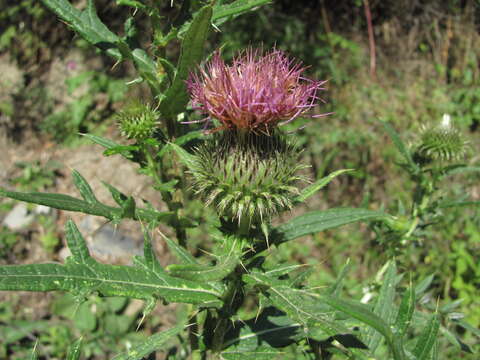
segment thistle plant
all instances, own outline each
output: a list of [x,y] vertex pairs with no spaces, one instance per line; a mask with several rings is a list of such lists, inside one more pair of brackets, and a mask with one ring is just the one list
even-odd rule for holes
[[[223,22],[266,4],[268,0],[205,1],[183,1],[174,21],[162,16],[159,1],[121,1],[132,8],[132,15],[125,23],[125,35],[121,36],[110,31],[97,15],[93,1],[88,0],[86,10],[79,10],[66,0],[42,0],[45,4],[78,34],[116,60],[132,62],[139,75],[133,83],[144,82],[152,94],[143,104],[124,109],[118,116],[126,144],[90,134],[84,136],[104,148],[106,156],[118,155],[137,164],[141,173],[151,178],[165,209],[158,210],[149,201],[141,201],[105,183],[116,205],[112,206],[100,202],[85,178],[74,169],[71,175],[81,197],[60,194],[21,192],[0,188],[0,195],[9,198],[102,217],[116,224],[129,218],[143,225],[144,254],[133,258],[133,266],[122,266],[100,263],[91,256],[83,236],[71,220],[66,223],[65,236],[72,255],[62,264],[54,263],[0,266],[0,291],[64,291],[72,293],[80,303],[93,294],[102,297],[118,296],[146,301],[143,315],[138,320],[138,330],[142,331],[143,321],[159,302],[184,304],[176,325],[133,344],[127,339],[121,343],[123,352],[108,358],[138,360],[163,350],[169,359],[332,359],[438,359],[439,329],[457,348],[466,349],[441,321],[450,312],[426,311],[417,300],[428,287],[428,280],[416,288],[410,283],[402,283],[393,258],[381,269],[382,284],[369,304],[343,297],[342,288],[350,267],[348,263],[332,283],[314,284],[307,282],[312,268],[289,262],[280,263],[270,260],[277,249],[300,237],[362,221],[373,222],[394,231],[400,219],[383,211],[360,208],[336,208],[306,212],[274,227],[271,222],[277,214],[305,202],[336,177],[352,169],[341,169],[321,179],[305,184],[300,149],[290,135],[283,133],[281,125],[301,116],[322,117],[314,114],[324,82],[306,79],[306,68],[280,51],[245,50],[227,66],[219,52],[214,52],[212,59],[199,67],[211,29],[221,27]],[[404,165],[422,185],[413,216],[402,236],[412,236],[429,206],[425,200],[429,170],[416,162],[391,127],[386,126],[406,161]],[[135,16],[139,11],[151,20],[149,46],[140,46]],[[163,241],[177,258],[176,264],[161,264],[155,253],[155,241]],[[212,206],[220,221],[189,212],[196,200]],[[193,114],[188,105],[190,99],[194,108],[204,113],[207,133],[191,126]],[[193,252],[191,243],[200,233],[192,231],[202,224],[206,240],[203,253]],[[167,46],[173,40],[180,42],[180,57],[168,56]],[[82,351],[80,342],[76,342],[67,359],[80,359]],[[420,147],[421,153],[431,156],[435,147]],[[164,236],[167,227],[176,239]],[[88,342],[90,333],[83,333],[83,341]],[[435,173],[454,169],[445,167]],[[469,327],[459,322],[453,325]]]
[[460,201],[455,201],[444,199],[445,193],[442,188],[441,182],[452,175],[464,172],[479,171],[477,167],[471,167],[462,162],[469,151],[469,143],[453,123],[449,115],[445,114],[440,122],[435,122],[422,128],[419,135],[409,147],[403,143],[399,136],[390,125],[385,124],[386,130],[392,138],[404,161],[400,164],[415,185],[414,189],[411,193],[411,203],[409,212],[402,211],[395,217],[383,223],[377,223],[374,227],[380,240],[386,244],[391,256],[408,256],[410,245],[422,243],[422,235],[427,228],[436,224],[444,215],[445,208],[468,205],[468,202]]

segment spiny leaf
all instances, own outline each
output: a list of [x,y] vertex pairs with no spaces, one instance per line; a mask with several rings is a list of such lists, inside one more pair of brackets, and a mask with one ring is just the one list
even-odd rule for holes
[[94,196],[85,186],[82,190],[85,193],[82,195],[89,197],[89,202],[66,195],[62,194],[33,192],[29,193],[10,191],[0,188],[0,196],[8,197],[17,200],[43,205],[57,209],[84,213],[93,215],[102,216],[110,220],[118,220],[124,218],[131,218],[135,220],[140,220],[148,222],[153,221],[160,221],[167,222],[171,220],[173,216],[173,212],[160,212],[153,210],[137,208],[129,212],[128,207],[122,208],[118,208],[106,205],[97,201],[93,202]]
[[303,189],[300,195],[294,199],[294,201],[299,202],[303,202],[307,199],[312,196],[318,191],[325,186],[330,182],[336,177],[344,173],[354,171],[354,169],[342,169],[334,172],[323,178],[318,180],[314,183],[307,187],[308,188]]
[[325,295],[322,295],[319,300],[324,302],[336,310],[343,312],[364,323],[370,326],[383,335],[393,353],[395,360],[404,360],[405,356],[400,338],[394,336],[388,324],[385,322],[377,315],[360,304]]
[[89,42],[98,47],[117,59],[121,59],[121,54],[115,46],[115,42],[119,41],[119,37],[109,30],[101,21],[97,15],[93,0],[88,0],[86,9],[81,11],[72,6],[70,2],[66,0],[42,0],[45,5],[53,12],[68,24],[73,30],[84,38]]
[[[379,317],[388,324],[390,324],[393,311],[393,303],[395,294],[396,266],[394,261],[390,261],[388,265],[376,303],[374,308],[373,313]],[[374,354],[381,340],[381,334],[371,327],[367,333],[368,342],[367,340],[367,345],[370,350],[372,355]]]
[[96,262],[90,255],[88,248],[82,236],[74,222],[72,220],[68,220],[65,226],[66,238],[68,247],[72,254],[73,260],[79,264],[90,265]]
[[397,335],[403,337],[408,329],[412,318],[415,307],[415,289],[411,284],[404,293],[398,312],[397,317],[395,321],[394,326]]
[[109,191],[113,199],[118,205],[122,207],[126,200],[128,199],[126,195],[125,195],[112,185],[102,181],[102,183]]
[[180,261],[184,264],[198,265],[198,263],[196,259],[182,247],[180,246],[172,240],[165,236],[162,236],[163,238],[166,242],[169,248],[174,254],[177,258]]
[[438,332],[440,325],[439,320],[437,314],[433,314],[430,319],[427,325],[421,334],[413,351],[413,355],[414,354],[418,360],[424,360],[428,359],[428,355],[429,355],[436,341]]
[[163,99],[160,105],[160,110],[163,115],[167,117],[172,118],[179,113],[184,110],[185,106],[189,101],[189,97],[186,90],[186,80],[190,71],[200,62],[203,56],[203,51],[206,39],[210,29],[212,14],[212,7],[209,4],[198,11],[190,25],[182,42],[181,49],[181,54],[178,62],[176,75],[171,87],[167,90]]
[[150,300],[152,297],[165,299],[166,301],[199,304],[220,304],[219,298],[222,292],[210,285],[173,277],[157,271],[152,271],[145,267],[118,266],[101,264],[89,257],[87,248],[83,239],[73,223],[69,222],[67,226],[68,242],[72,247],[73,258],[64,265],[52,264],[16,265],[0,267],[0,290],[41,291],[49,291],[60,290],[84,295],[92,292],[96,292],[104,296],[119,296]]
[[333,319],[333,312],[330,307],[320,301],[312,294],[307,291],[298,289],[294,289],[285,281],[278,280],[257,272],[253,272],[243,276],[243,280],[250,284],[258,286],[273,304],[288,315],[292,319],[301,323],[305,326],[315,326],[320,328],[331,337],[340,333],[348,333],[348,329]]
[[150,271],[154,272],[159,276],[165,274],[165,270],[161,266],[154,252],[152,244],[152,240],[150,234],[149,228],[145,226],[142,227],[144,238],[144,254],[145,264],[149,267]]
[[77,170],[73,170],[72,173],[74,184],[81,195],[86,202],[92,204],[98,203],[98,201],[93,192],[92,189],[86,180]]

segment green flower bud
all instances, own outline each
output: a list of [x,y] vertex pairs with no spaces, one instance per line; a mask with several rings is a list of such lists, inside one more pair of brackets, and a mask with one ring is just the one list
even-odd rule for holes
[[452,161],[459,160],[464,157],[468,147],[468,141],[466,141],[458,129],[454,128],[451,123],[449,114],[445,114],[441,123],[437,125],[429,126],[423,128],[420,135],[420,140],[414,152],[414,157],[420,164],[427,164],[436,161]]
[[152,136],[155,130],[157,123],[158,113],[147,104],[136,101],[126,106],[126,108],[117,114],[117,118],[120,130],[122,135],[129,139],[143,140]]
[[293,199],[299,192],[295,184],[298,180],[306,180],[297,172],[307,166],[297,162],[300,152],[297,147],[287,142],[286,138],[278,133],[272,135],[260,134],[238,130],[231,130],[220,133],[216,133],[196,150],[194,162],[190,169],[194,179],[193,188],[196,194],[201,195],[207,205],[214,205],[219,215],[231,221],[246,222],[250,225],[258,225],[266,222],[274,215],[282,211],[292,209]]

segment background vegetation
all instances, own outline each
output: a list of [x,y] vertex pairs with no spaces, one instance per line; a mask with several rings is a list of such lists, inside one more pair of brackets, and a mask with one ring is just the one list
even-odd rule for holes
[[[289,125],[308,150],[303,154],[311,165],[311,178],[319,178],[339,168],[357,169],[352,175],[337,178],[302,210],[325,209],[336,206],[364,206],[396,213],[409,204],[414,188],[397,164],[399,159],[378,120],[385,120],[392,124],[407,142],[415,140],[421,126],[440,121],[445,112],[471,141],[470,163],[479,165],[480,80],[480,4],[476,0],[454,1],[335,0],[301,1],[277,0],[269,5],[226,24],[210,40],[211,51],[221,46],[226,57],[249,45],[279,48],[308,64],[310,77],[329,80],[320,112],[335,112],[331,116],[312,121],[298,121]],[[4,134],[4,146],[19,150],[48,143],[54,148],[73,147],[73,151],[83,144],[77,133],[117,133],[112,116],[130,97],[142,95],[147,89],[130,86],[133,71],[127,63],[119,65],[97,53],[35,0],[0,1],[0,70],[0,137]],[[86,356],[99,359],[123,348],[140,335],[135,328],[140,309],[121,299],[102,300],[94,297],[79,307],[71,296],[49,295],[36,304],[24,300],[24,295],[0,295],[0,359],[12,354],[26,358],[37,341],[50,358],[64,359],[69,344],[81,334],[86,334]],[[432,276],[433,288],[423,296],[444,301],[458,301],[458,309],[476,329],[480,326],[480,262],[480,218],[478,208],[456,208],[445,214],[445,218],[427,230],[399,265],[402,270],[413,271],[414,281]],[[340,230],[319,234],[281,249],[276,256],[277,261],[297,260],[306,263],[319,263],[315,275],[321,282],[337,275],[348,257],[354,269],[344,289],[353,297],[362,297],[379,289],[374,276],[386,259],[387,244],[376,244],[373,228],[364,227],[359,231],[346,226]],[[58,232],[67,217],[61,213],[56,216],[39,217],[21,233],[0,227],[0,264],[32,262],[39,257],[58,260],[63,236]],[[0,184],[25,190],[53,190],[68,171],[62,163],[46,162],[39,156],[21,164],[8,163],[0,176]],[[120,32],[124,19],[131,14],[132,8],[117,5],[128,1],[96,0],[99,16],[113,31]],[[479,175],[459,176],[443,186],[445,194],[480,200]],[[152,332],[172,322],[161,308],[143,326],[143,331]],[[168,16],[178,11],[181,1],[164,1],[162,11]],[[3,198],[0,203],[0,219],[11,211],[13,203]],[[469,333],[463,341],[470,343],[478,342],[478,337]],[[202,244],[202,231],[197,229],[196,242]],[[370,280],[371,288],[359,287],[366,280]],[[173,45],[168,51],[175,55],[179,50]],[[204,211],[199,202],[192,211]],[[45,320],[54,319],[54,327]]]

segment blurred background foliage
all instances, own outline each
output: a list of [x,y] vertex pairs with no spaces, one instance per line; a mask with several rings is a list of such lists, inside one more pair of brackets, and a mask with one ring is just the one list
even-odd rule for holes
[[[407,142],[414,141],[422,125],[440,121],[444,113],[451,114],[454,123],[471,141],[470,163],[479,165],[480,81],[480,4],[478,0],[275,0],[270,4],[225,24],[210,38],[210,51],[222,46],[225,57],[229,58],[238,50],[250,45],[266,48],[276,47],[303,61],[310,77],[329,80],[318,112],[335,112],[330,116],[313,120],[299,120],[288,126],[305,148],[304,157],[311,165],[311,178],[319,178],[339,168],[356,168],[354,175],[338,177],[308,205],[307,209],[324,209],[336,206],[362,206],[385,209],[394,214],[409,206],[414,189],[412,183],[397,164],[399,158],[378,120],[389,121]],[[148,89],[137,85],[127,85],[133,78],[131,65],[125,63],[117,65],[109,58],[103,56],[72,32],[36,0],[0,0],[0,131],[17,147],[34,137],[53,142],[57,146],[78,146],[78,132],[101,133],[115,127],[113,116],[128,98],[146,96]],[[480,325],[480,213],[478,208],[446,209],[445,219],[428,229],[399,262],[402,270],[411,271],[413,282],[434,273],[433,288],[427,295],[442,301],[462,300],[458,308],[477,329]],[[116,300],[100,305],[99,299],[92,299],[82,307],[98,307],[94,318],[75,316],[63,309],[76,305],[74,299],[58,296],[51,306],[52,316],[58,320],[58,327],[49,327],[40,319],[33,325],[24,321],[29,316],[15,308],[15,298],[0,304],[0,333],[12,330],[5,325],[15,323],[18,331],[5,345],[0,345],[0,359],[13,350],[27,353],[28,346],[34,343],[28,335],[35,332],[51,351],[52,358],[62,358],[66,345],[87,329],[90,335],[85,339],[92,357],[135,334],[131,319],[138,311],[124,313],[129,305]],[[316,281],[320,283],[332,279],[349,257],[354,268],[347,291],[357,297],[377,286],[373,280],[369,289],[359,285],[372,277],[386,260],[384,245],[377,242],[372,229],[356,225],[320,234],[280,249],[274,258],[277,262],[293,260],[317,264]],[[95,0],[99,16],[114,32],[123,33],[123,21],[133,12],[129,6],[118,6],[119,0]],[[45,189],[54,185],[55,170],[40,170],[40,164],[33,160],[12,185],[17,186]],[[479,175],[460,175],[443,185],[444,194],[480,200]],[[7,263],[15,250],[15,235],[7,228],[0,228],[0,263]],[[181,1],[162,0],[166,18],[178,12]],[[104,330],[118,323],[123,324],[112,337],[105,336]],[[11,202],[3,201],[0,205],[0,218],[12,208]],[[367,7],[370,12],[374,47],[369,40],[369,23],[366,16]],[[202,231],[192,232],[196,244],[202,242]],[[154,329],[160,320],[153,318],[147,325]],[[67,321],[75,323],[79,331],[71,331]],[[147,38],[142,47],[154,52]],[[166,51],[178,54],[178,47],[171,46]],[[205,211],[199,202],[193,212]],[[83,0],[73,1],[79,6],[85,5]]]

